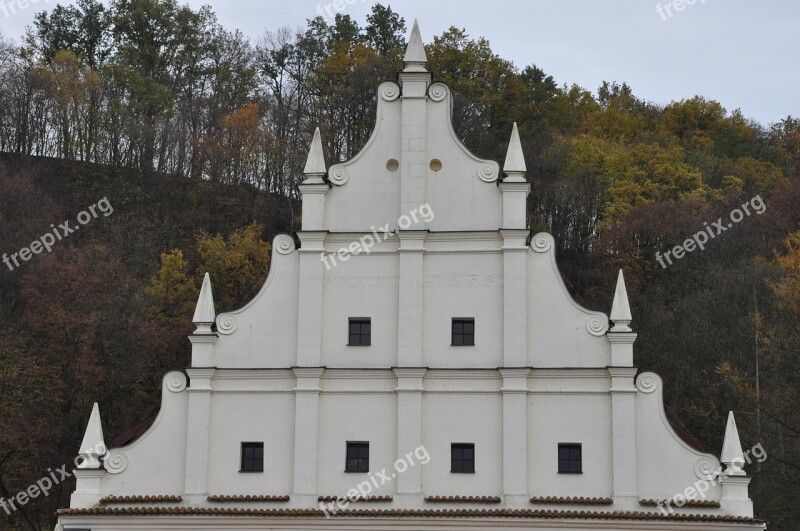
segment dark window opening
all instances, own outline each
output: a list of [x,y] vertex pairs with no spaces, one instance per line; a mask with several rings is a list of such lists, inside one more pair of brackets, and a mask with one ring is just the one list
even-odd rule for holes
[[367,346],[371,345],[371,323],[370,319],[350,319],[349,324],[349,346]]
[[474,444],[453,443],[451,446],[451,473],[475,473],[475,465]]
[[582,448],[580,444],[558,444],[558,473],[572,473],[577,474],[582,473]]
[[452,319],[452,340],[451,344],[454,346],[474,346],[474,328],[475,326],[474,319]]
[[262,443],[247,443],[243,442],[241,445],[241,472],[263,472],[264,444]]
[[346,463],[346,472],[369,472],[369,443],[353,442],[347,442]]

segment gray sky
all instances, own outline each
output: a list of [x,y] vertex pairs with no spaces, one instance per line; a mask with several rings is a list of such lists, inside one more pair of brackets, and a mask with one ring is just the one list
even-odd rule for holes
[[[699,95],[719,101],[730,111],[740,107],[745,115],[768,125],[789,115],[800,116],[800,2],[796,0],[693,0],[660,0],[488,0],[383,0],[404,17],[409,28],[414,18],[418,18],[425,43],[452,25],[466,29],[470,37],[487,37],[496,53],[522,67],[534,63],[561,83],[576,83],[594,92],[603,80],[629,83],[638,97],[659,104]],[[318,14],[337,13],[333,0],[178,0],[195,8],[210,3],[224,27],[237,28],[255,40],[265,31],[287,26],[297,28]],[[0,31],[8,37],[19,38],[38,10],[51,9],[57,0],[0,0]],[[338,0],[337,6],[363,24],[373,0]],[[22,10],[19,5],[27,2],[31,4]],[[15,13],[7,6],[14,3]]]

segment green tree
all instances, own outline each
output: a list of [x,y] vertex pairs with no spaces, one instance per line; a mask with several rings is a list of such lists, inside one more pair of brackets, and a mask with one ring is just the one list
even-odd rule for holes
[[440,36],[434,37],[432,44],[427,47],[429,70],[435,72],[438,78],[453,90],[455,98],[453,121],[457,134],[475,151],[486,156],[499,155],[496,146],[507,141],[514,117],[513,109],[517,108],[525,92],[512,63],[500,57],[492,51],[489,41],[483,38],[470,39],[465,30],[451,27]]
[[405,46],[405,41],[404,36],[406,29],[405,20],[392,10],[390,5],[384,6],[380,3],[376,3],[371,7],[371,12],[367,17],[367,25],[364,31],[366,42],[380,55],[387,56],[391,54],[397,54],[404,50]]

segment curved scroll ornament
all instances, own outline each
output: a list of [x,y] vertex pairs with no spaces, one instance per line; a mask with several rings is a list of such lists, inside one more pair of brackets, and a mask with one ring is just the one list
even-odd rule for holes
[[714,459],[705,456],[697,459],[694,465],[694,470],[696,477],[703,480],[710,481],[714,480],[719,475],[719,469]]
[[636,380],[636,386],[639,391],[643,393],[648,394],[652,393],[656,391],[658,387],[658,378],[655,374],[651,373],[642,373]]
[[295,242],[293,238],[285,234],[281,234],[276,237],[273,242],[274,248],[278,253],[282,255],[286,255],[291,253],[295,250],[296,246]]
[[478,170],[478,177],[483,181],[489,183],[494,182],[498,179],[499,175],[499,167],[496,163],[490,162],[481,164]]
[[224,335],[229,335],[233,334],[236,330],[238,326],[237,320],[235,316],[231,314],[221,314],[217,319],[217,332]]
[[394,101],[399,97],[400,93],[400,87],[396,84],[391,82],[387,82],[380,86],[380,95],[382,99],[388,102]]
[[586,324],[587,329],[591,335],[596,336],[601,336],[605,334],[607,330],[607,326],[606,322],[602,319],[596,316],[592,316],[587,319]]
[[328,173],[330,182],[335,185],[340,186],[346,184],[349,179],[347,172],[343,167],[339,167]]
[[444,84],[438,83],[430,85],[428,93],[430,99],[436,102],[440,102],[446,98],[448,94],[448,89]]
[[177,372],[171,372],[166,377],[166,386],[168,390],[174,393],[179,393],[185,390],[187,386],[187,381],[186,377],[183,373]]
[[544,253],[549,251],[552,247],[553,241],[552,237],[548,234],[544,233],[536,234],[531,241],[531,246],[534,251],[540,253]]
[[111,474],[118,474],[124,471],[128,467],[129,461],[127,454],[123,451],[118,453],[110,454],[104,459],[104,464],[105,470]]

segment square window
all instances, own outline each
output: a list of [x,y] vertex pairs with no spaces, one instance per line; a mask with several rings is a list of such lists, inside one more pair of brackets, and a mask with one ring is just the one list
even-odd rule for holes
[[371,319],[351,319],[349,321],[349,339],[348,346],[371,346]]
[[454,319],[452,321],[452,337],[451,346],[474,346],[474,330],[475,326],[474,319]]
[[264,450],[264,443],[243,442],[241,445],[241,463],[240,472],[263,472]]
[[346,472],[369,472],[369,442],[347,442],[346,461]]
[[582,473],[582,446],[579,444],[558,444],[558,473],[567,473],[578,474]]
[[470,443],[453,443],[451,446],[451,473],[475,473],[475,463],[474,444]]

